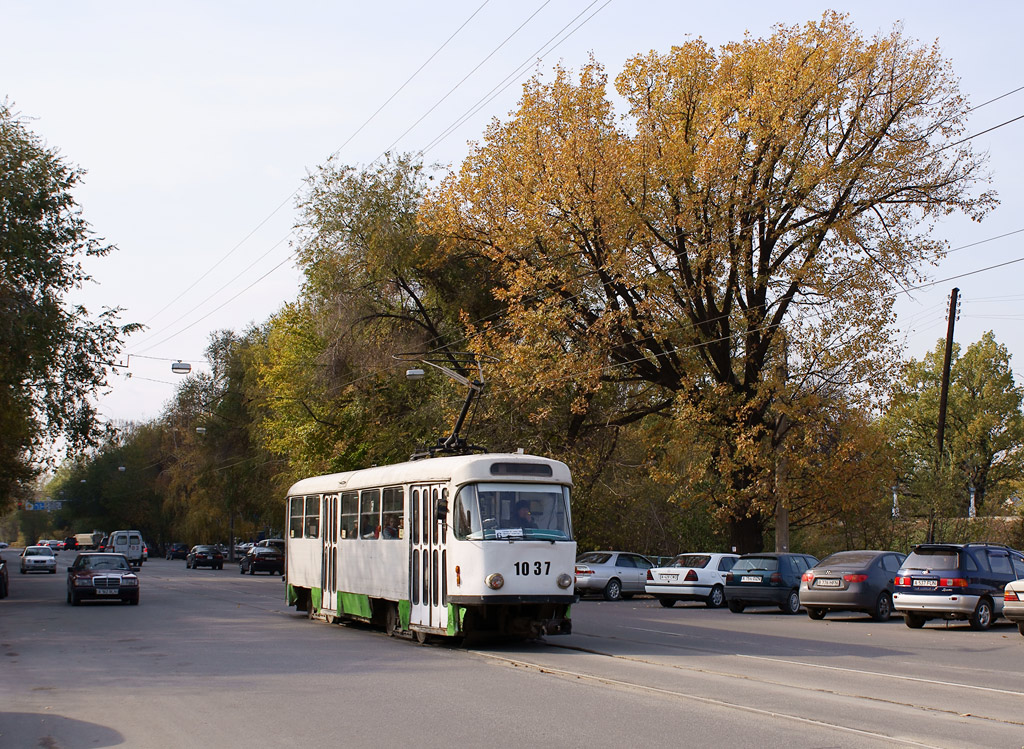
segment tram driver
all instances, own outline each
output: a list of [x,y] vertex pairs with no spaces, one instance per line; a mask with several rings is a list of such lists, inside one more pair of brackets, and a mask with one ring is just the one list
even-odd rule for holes
[[513,527],[536,529],[537,527],[536,522],[533,520],[529,502],[526,500],[519,500],[515,506],[515,515],[512,520]]

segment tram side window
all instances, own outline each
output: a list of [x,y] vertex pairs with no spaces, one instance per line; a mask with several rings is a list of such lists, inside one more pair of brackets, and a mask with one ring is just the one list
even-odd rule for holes
[[363,539],[376,539],[380,536],[381,494],[380,489],[362,490],[360,497],[360,520],[359,537]]
[[359,512],[359,498],[357,492],[345,492],[341,494],[341,511],[340,534],[342,539],[354,539],[358,538],[357,531]]
[[290,505],[289,518],[289,534],[290,538],[301,538],[303,535],[304,509],[304,497],[292,497],[289,501]]
[[320,499],[319,495],[310,495],[305,497],[305,538],[318,538],[320,527]]
[[402,488],[397,487],[383,489],[383,496],[381,532],[380,538],[385,539],[399,539],[404,537],[404,496]]

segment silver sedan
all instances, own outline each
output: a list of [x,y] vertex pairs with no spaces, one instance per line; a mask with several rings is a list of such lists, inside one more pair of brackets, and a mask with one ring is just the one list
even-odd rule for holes
[[637,553],[614,551],[595,551],[585,553],[577,557],[575,568],[575,587],[578,594],[601,594],[608,601],[631,598],[635,593],[645,593],[646,572],[655,565],[646,557]]

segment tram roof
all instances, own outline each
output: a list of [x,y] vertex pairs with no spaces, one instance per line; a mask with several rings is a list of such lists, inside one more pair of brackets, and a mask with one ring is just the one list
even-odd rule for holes
[[[486,453],[460,456],[442,456],[301,479],[289,488],[288,496],[312,493],[328,493],[368,487],[412,483],[429,483],[452,480],[457,485],[473,481],[532,482],[572,485],[570,470],[564,463],[549,458],[519,453]],[[528,472],[525,467],[543,465],[551,468],[551,474],[543,476]],[[502,463],[503,470],[497,474],[492,467]],[[517,466],[525,470],[516,473]]]

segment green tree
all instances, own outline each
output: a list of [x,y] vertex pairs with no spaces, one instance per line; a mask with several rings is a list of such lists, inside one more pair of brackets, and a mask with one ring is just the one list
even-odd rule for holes
[[65,296],[91,279],[82,266],[83,257],[108,255],[114,247],[93,236],[71,194],[85,173],[65,162],[55,149],[46,149],[6,102],[0,102],[0,508],[7,504],[14,487],[34,475],[38,460],[47,445],[62,439],[72,453],[97,442],[101,432],[90,397],[107,384],[108,363],[117,357],[123,338],[139,326],[117,324],[119,309],[105,309],[93,317],[83,306],[67,306]]
[[978,512],[999,513],[1002,502],[1012,494],[1024,470],[1024,388],[1015,384],[1009,353],[990,331],[961,354],[961,347],[954,343],[951,364],[943,454],[937,454],[937,425],[945,344],[942,340],[920,360],[910,361],[896,389],[884,422],[901,462],[901,480],[907,506],[904,513],[930,517],[964,517],[967,513],[970,488],[974,488]]
[[944,245],[929,236],[932,219],[957,210],[979,219],[993,203],[992,195],[971,193],[985,176],[983,159],[961,140],[968,108],[948,63],[935,47],[919,47],[898,29],[866,39],[842,16],[828,12],[821,21],[726,45],[718,53],[699,39],[631,59],[615,82],[629,113],[616,118],[600,64],[587,64],[577,78],[560,68],[551,82],[535,79],[526,84],[519,108],[507,122],[495,121],[467,159],[425,203],[424,219],[450,252],[479,251],[501,271],[500,297],[511,311],[499,324],[481,325],[481,345],[503,357],[505,384],[522,400],[567,402],[588,428],[624,425],[655,416],[676,421],[680,435],[696,424],[709,451],[686,466],[702,473],[683,482],[702,489],[730,527],[733,545],[742,550],[758,549],[776,503],[775,478],[786,430],[779,420],[807,382],[838,382],[863,399],[887,384],[894,352],[891,334],[893,291],[917,278],[921,265],[939,256]]

